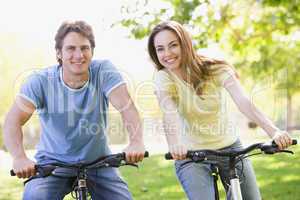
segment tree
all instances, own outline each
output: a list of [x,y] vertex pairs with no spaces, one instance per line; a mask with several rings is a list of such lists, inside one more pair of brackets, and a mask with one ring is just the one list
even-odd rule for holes
[[251,0],[247,1],[241,0],[217,0],[213,1],[207,0],[166,0],[156,1],[141,0],[123,6],[122,11],[124,19],[119,22],[122,26],[127,27],[133,37],[139,39],[147,36],[152,28],[161,20],[175,20],[185,25],[187,29],[191,32],[194,40],[195,48],[199,49],[204,48],[214,43],[218,43],[221,48],[230,56],[230,60],[241,73],[249,75],[255,80],[259,80],[264,77],[277,74],[283,71],[287,72],[285,77],[275,80],[278,88],[284,88],[287,92],[288,106],[287,129],[291,126],[292,96],[300,91],[300,21],[300,4],[299,0]]

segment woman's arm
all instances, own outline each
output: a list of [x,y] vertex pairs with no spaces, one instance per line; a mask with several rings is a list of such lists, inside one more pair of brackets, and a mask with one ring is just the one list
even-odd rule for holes
[[176,105],[170,96],[164,91],[157,91],[156,93],[161,109],[163,113],[163,124],[170,153],[171,153],[173,158],[178,160],[183,159],[185,159],[187,151],[187,150],[180,140],[180,131],[183,130],[181,119],[177,109]]
[[226,89],[230,94],[233,100],[241,112],[247,117],[251,120],[253,121],[261,127],[278,145],[280,149],[283,149],[287,147],[292,144],[292,141],[288,133],[284,131],[282,131],[273,124],[273,122],[268,119],[250,100],[247,96],[238,79],[234,76],[230,76],[229,78],[224,81],[224,86]]

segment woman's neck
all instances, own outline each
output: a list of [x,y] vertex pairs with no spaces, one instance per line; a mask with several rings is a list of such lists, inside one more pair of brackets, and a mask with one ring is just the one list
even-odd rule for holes
[[186,71],[182,68],[179,68],[175,70],[169,70],[174,74],[180,79],[188,83],[192,82],[190,80],[190,78],[187,72],[184,72]]

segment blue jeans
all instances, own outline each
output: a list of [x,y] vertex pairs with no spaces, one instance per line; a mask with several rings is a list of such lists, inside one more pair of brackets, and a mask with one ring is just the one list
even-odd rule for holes
[[[128,190],[127,184],[121,179],[118,173],[118,170],[114,168],[100,168],[102,169],[92,170],[88,172],[88,179],[87,183],[88,189],[91,195],[92,199],[97,200],[132,200],[132,196]],[[49,176],[44,178],[37,178],[30,181],[26,183],[23,196],[23,200],[61,200],[66,195],[72,191],[72,186],[75,179],[70,177],[63,177]]]
[[[205,161],[200,163],[193,163],[195,162],[186,163],[190,160],[181,160],[175,161],[176,174],[189,200],[215,200],[214,182],[213,177],[211,174],[211,164],[217,164],[219,169],[219,174],[221,178],[222,183],[226,191],[227,200],[231,200],[231,196],[230,191],[228,185],[230,182],[229,177],[229,173],[228,158],[220,157],[213,157],[216,162],[209,161]],[[256,183],[256,179],[254,171],[251,162],[247,159],[243,159],[243,166],[240,161],[236,166],[241,185],[241,189],[243,200],[261,200],[260,192]],[[242,146],[239,140],[232,145],[223,149],[240,149]],[[241,173],[241,169],[243,169],[243,173]]]

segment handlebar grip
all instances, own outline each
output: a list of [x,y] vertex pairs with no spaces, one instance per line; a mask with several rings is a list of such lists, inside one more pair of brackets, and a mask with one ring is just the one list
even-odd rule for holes
[[168,160],[172,160],[173,158],[170,152],[169,152],[165,154],[165,159]]
[[147,157],[149,157],[149,152],[147,151],[145,151],[144,155],[145,159]]
[[15,171],[14,173],[13,169],[10,170],[10,175],[12,176],[16,176]]
[[[12,168],[10,171],[10,176],[16,176],[16,174]],[[35,169],[39,168],[38,167],[38,165],[35,165]]]
[[[144,158],[149,157],[149,153],[150,152],[146,151],[144,153]],[[124,152],[122,153],[120,154],[122,154],[122,158],[125,159],[126,159],[126,153]]]
[[[292,145],[297,145],[297,140],[296,139],[292,139]],[[278,147],[276,143],[274,142],[276,141],[272,141],[272,146],[274,147]]]

